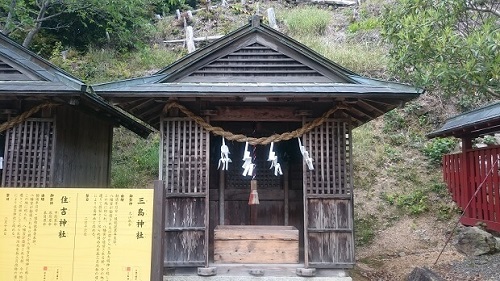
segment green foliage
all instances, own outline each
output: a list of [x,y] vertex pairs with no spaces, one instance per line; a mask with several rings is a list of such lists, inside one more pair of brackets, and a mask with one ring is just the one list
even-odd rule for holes
[[355,33],[359,31],[366,31],[376,29],[380,27],[380,22],[378,18],[373,17],[360,21],[356,21],[352,23],[348,26],[348,32],[353,33]]
[[490,135],[487,135],[483,137],[483,143],[489,145],[496,145],[497,143],[496,138]]
[[454,203],[448,204],[442,204],[441,202],[437,208],[437,219],[440,221],[448,221],[461,212],[459,208]]
[[465,112],[473,110],[479,107],[482,99],[478,96],[474,95],[462,95],[458,97],[457,105],[458,109],[462,112]]
[[427,157],[432,165],[439,165],[442,160],[442,156],[450,152],[454,149],[456,145],[456,140],[449,138],[435,138],[426,143],[422,150],[423,154]]
[[387,157],[391,162],[395,163],[399,162],[403,160],[403,156],[400,150],[399,150],[392,146],[388,145],[386,145],[385,148],[385,153]]
[[420,189],[416,189],[411,192],[407,194],[388,194],[384,193],[381,195],[383,199],[391,205],[394,205],[402,209],[409,214],[414,215],[418,215],[423,213],[428,210],[428,198],[424,190]]
[[112,176],[111,183],[113,187],[125,188],[151,184],[151,181],[158,178],[159,144],[159,137],[157,133],[145,140],[122,128],[115,129],[114,138],[112,160],[113,165],[111,171]]
[[370,244],[373,240],[375,236],[375,231],[377,222],[377,217],[373,215],[368,215],[365,217],[360,217],[356,216],[354,221],[354,225],[355,241],[356,246],[361,246]]
[[436,1],[432,0],[402,0],[396,5],[392,5],[386,9],[382,18],[383,35],[391,47],[389,55],[391,59],[390,69],[406,80],[410,80],[420,86],[430,89],[436,88],[442,90],[449,95],[485,95],[500,96],[500,56],[499,47],[500,38],[498,13],[486,11],[496,9],[494,0],[473,1],[453,0]]
[[384,115],[384,125],[383,129],[384,133],[389,133],[397,131],[402,129],[406,127],[407,125],[405,120],[402,114],[396,109],[393,110],[388,112]]
[[[91,45],[112,47],[119,50],[129,50],[141,46],[145,38],[149,38],[154,30],[152,23],[153,13],[162,13],[175,6],[182,4],[184,0],[146,0],[107,1],[95,0],[67,0],[63,1],[45,0],[29,0],[25,1],[3,1],[0,5],[0,29],[3,33],[11,36],[19,41],[23,41],[23,45],[27,47],[32,43],[36,35],[44,29],[44,37],[48,35],[54,37],[65,46],[84,48]],[[45,48],[51,48],[45,44],[36,44]],[[40,49],[36,51],[47,52],[47,49]]]
[[145,71],[156,70],[160,69],[176,60],[179,56],[179,52],[176,52],[155,46],[151,47],[145,47],[123,54],[111,49],[99,49],[91,48],[83,55],[72,49],[65,51],[66,55],[66,59],[63,58],[60,42],[58,43],[50,59],[52,62],[85,81],[91,84],[139,76],[143,76]]
[[294,35],[321,35],[325,34],[326,29],[331,19],[331,16],[329,11],[315,7],[305,6],[297,9],[289,10],[284,16],[284,21],[290,32]]
[[387,63],[387,59],[382,48],[375,48],[367,44],[362,44],[347,42],[340,43],[335,41],[330,41],[326,38],[320,36],[318,35],[310,34],[308,35],[295,35],[294,39],[304,44],[315,51],[338,64],[351,70],[357,73],[369,75],[374,73],[378,75],[384,72]]

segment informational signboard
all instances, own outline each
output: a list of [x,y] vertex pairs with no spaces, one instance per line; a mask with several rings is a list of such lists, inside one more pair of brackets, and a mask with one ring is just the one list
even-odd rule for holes
[[153,223],[153,204],[154,194],[153,189],[99,189],[77,188],[0,188],[0,280],[11,281],[73,281],[112,280],[123,281],[134,280],[149,281],[151,273]]

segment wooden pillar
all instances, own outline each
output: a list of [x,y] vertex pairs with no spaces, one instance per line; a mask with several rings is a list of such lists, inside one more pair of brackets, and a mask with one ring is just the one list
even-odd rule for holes
[[[204,249],[205,255],[205,267],[208,268],[209,266],[209,233],[210,229],[209,225],[210,219],[210,197],[209,199],[210,190],[209,186],[210,186],[209,172],[210,168],[210,154],[209,156],[210,148],[210,136],[209,133],[206,137],[207,139],[205,145],[206,145],[205,150],[207,153],[205,166],[207,167],[206,182],[207,186],[205,188],[205,245]],[[210,119],[208,115],[204,118],[207,123],[209,123]]]
[[[467,151],[472,148],[472,141],[470,137],[463,137],[462,140],[462,152],[460,162],[461,183],[460,188],[461,186],[461,193],[460,191],[461,196],[460,201],[463,208],[467,207],[468,202],[471,200],[471,197],[474,193],[474,186],[475,186],[474,182],[475,180],[470,173],[470,165],[467,158]],[[465,211],[465,216],[470,217],[472,213],[472,209],[476,205],[471,203]]]
[[[308,220],[308,207],[307,196],[308,192],[307,179],[307,175],[306,171],[307,167],[303,160],[302,162],[302,169],[303,177],[302,175],[303,189],[303,220],[304,226],[303,224],[304,247],[304,266],[307,270],[309,267],[309,253]],[[306,118],[307,117],[303,116],[302,125],[306,124]],[[301,136],[298,138],[302,138],[302,142],[304,146],[306,146],[305,139]]]
[[288,163],[285,163],[283,173],[283,177],[284,183],[283,181],[284,197],[284,225],[287,226],[289,225],[289,167]]
[[219,183],[219,225],[224,225],[225,223],[225,173],[223,169],[220,170]]
[[155,180],[154,183],[154,189],[153,220],[152,257],[151,280],[162,280],[163,276],[164,261],[165,241],[165,204],[164,185],[163,181]]

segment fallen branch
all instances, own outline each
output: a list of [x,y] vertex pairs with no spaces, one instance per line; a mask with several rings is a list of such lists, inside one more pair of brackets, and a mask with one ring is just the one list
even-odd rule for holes
[[[213,36],[198,37],[192,39],[196,42],[203,41],[211,41],[216,40],[224,36],[222,35],[215,35]],[[171,40],[165,40],[162,42],[167,43],[183,43],[187,40],[185,39],[173,39]]]
[[342,0],[297,0],[297,2],[307,2],[321,4],[332,4],[336,5],[349,6],[356,5],[357,3],[356,1]]

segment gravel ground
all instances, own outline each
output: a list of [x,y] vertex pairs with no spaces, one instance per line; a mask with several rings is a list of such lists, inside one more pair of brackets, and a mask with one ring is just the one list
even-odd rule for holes
[[438,273],[446,280],[452,280],[477,281],[475,280],[484,281],[500,281],[500,252],[493,255],[486,255],[475,257],[468,257],[461,261],[455,261],[440,266],[434,269]]

